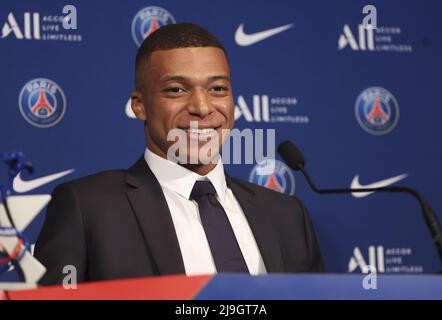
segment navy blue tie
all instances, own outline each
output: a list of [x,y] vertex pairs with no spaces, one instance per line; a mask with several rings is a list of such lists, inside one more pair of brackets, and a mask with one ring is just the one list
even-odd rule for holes
[[216,191],[211,182],[207,181],[196,181],[190,197],[198,203],[199,211],[201,220],[212,254],[216,267],[218,273],[223,272],[249,273],[247,266],[227,216],[223,208],[216,198]]

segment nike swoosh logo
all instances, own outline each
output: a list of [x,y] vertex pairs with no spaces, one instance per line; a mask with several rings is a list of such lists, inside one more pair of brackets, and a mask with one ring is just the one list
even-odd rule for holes
[[[356,175],[353,179],[351,184],[351,188],[353,189],[366,188],[379,188],[388,186],[393,184],[404,179],[409,175],[406,173],[397,176],[382,180],[372,183],[364,185],[360,184],[359,179],[359,175]],[[375,192],[353,192],[352,195],[356,198],[360,198],[365,197]]]
[[238,45],[243,46],[249,46],[254,44],[265,39],[292,28],[295,24],[289,24],[282,26],[270,29],[255,33],[251,34],[246,34],[244,31],[244,24],[241,24],[238,28],[235,33],[235,41]]
[[14,178],[13,183],[13,188],[15,192],[22,193],[27,192],[49,183],[60,178],[73,172],[76,169],[70,169],[65,171],[64,171],[46,176],[31,180],[22,180],[21,176],[21,172]]

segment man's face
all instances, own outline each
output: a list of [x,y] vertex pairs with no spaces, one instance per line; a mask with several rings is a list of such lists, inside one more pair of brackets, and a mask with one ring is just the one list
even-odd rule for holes
[[[222,144],[222,129],[232,129],[234,120],[234,109],[228,62],[224,53],[221,49],[213,47],[198,47],[157,51],[153,52],[148,61],[142,65],[141,86],[138,97],[136,91],[132,95],[132,108],[139,119],[147,121],[146,136],[149,149],[160,156],[167,157],[167,151],[174,141],[167,141],[167,134],[174,129],[182,129],[186,131],[188,145],[195,145],[199,149],[218,133],[220,148]],[[206,129],[202,131],[189,130],[192,121],[198,121],[198,129]],[[213,150],[217,155],[219,150]],[[145,109],[141,110],[140,103]],[[187,148],[187,153],[191,149]]]

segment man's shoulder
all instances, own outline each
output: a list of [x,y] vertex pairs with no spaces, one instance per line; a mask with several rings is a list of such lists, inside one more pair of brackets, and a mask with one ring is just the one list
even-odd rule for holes
[[125,181],[126,175],[127,170],[121,169],[115,169],[111,170],[106,170],[95,173],[64,182],[58,185],[55,189],[64,189],[66,188],[73,189],[77,192],[85,192],[89,193],[96,192],[102,193],[122,190],[126,185]]

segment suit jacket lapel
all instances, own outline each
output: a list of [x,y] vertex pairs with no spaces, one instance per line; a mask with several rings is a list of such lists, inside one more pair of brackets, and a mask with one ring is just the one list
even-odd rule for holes
[[253,191],[226,174],[226,181],[228,186],[232,191],[243,210],[253,233],[268,273],[282,272],[284,271],[281,251],[273,225],[270,219],[270,212],[267,211],[266,207],[255,195]]
[[168,206],[160,185],[152,172],[148,166],[143,156],[127,171],[126,181],[131,187],[126,193],[131,204],[147,246],[149,248],[160,274],[181,274],[185,273],[185,269],[180,250],[178,240]]

